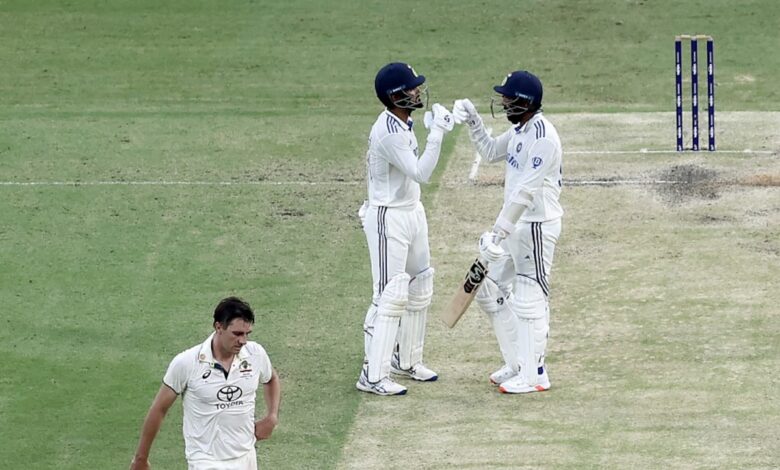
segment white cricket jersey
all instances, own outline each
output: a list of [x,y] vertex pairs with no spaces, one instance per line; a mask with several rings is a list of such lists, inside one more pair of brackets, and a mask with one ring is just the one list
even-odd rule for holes
[[428,182],[438,160],[441,147],[441,134],[431,133],[428,138],[425,151],[418,160],[418,143],[412,128],[412,120],[405,122],[386,109],[379,116],[373,126],[370,133],[366,158],[367,169],[368,203],[372,206],[400,207],[414,209],[420,199],[420,183]]
[[493,139],[488,135],[483,126],[472,132],[471,136],[482,156],[491,161],[497,161],[503,158],[506,162],[504,197],[505,204],[512,199],[513,195],[521,190],[533,195],[533,206],[524,211],[520,220],[527,222],[543,222],[560,218],[564,214],[559,199],[562,187],[562,147],[557,131],[540,111],[524,124],[513,126],[503,134]]
[[186,460],[223,460],[239,458],[251,450],[255,443],[254,426],[256,393],[260,383],[268,383],[272,377],[272,366],[269,358],[262,345],[249,341],[235,357],[227,377],[222,367],[214,358],[211,346],[214,333],[206,341],[177,355],[170,364],[162,382],[183,397],[183,432],[185,443]]

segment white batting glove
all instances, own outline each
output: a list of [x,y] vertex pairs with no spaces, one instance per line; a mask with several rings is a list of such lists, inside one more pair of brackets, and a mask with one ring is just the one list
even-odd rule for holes
[[425,113],[423,119],[425,127],[431,131],[438,130],[443,134],[444,134],[450,131],[454,128],[454,119],[450,111],[440,104],[436,103],[432,105],[432,110]]
[[501,239],[495,232],[484,232],[479,240],[480,257],[487,263],[494,263],[500,261],[506,254],[505,250],[499,246]]
[[368,206],[368,201],[364,201],[358,211],[358,216],[360,220],[361,224],[361,226],[365,226],[365,221],[366,213]]
[[456,124],[465,124],[472,128],[477,126],[481,123],[481,119],[473,103],[468,99],[464,99],[460,100],[455,100],[453,107],[453,114]]

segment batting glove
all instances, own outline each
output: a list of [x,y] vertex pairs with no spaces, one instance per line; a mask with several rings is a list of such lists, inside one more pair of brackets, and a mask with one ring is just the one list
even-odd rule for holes
[[453,108],[453,114],[456,124],[465,124],[473,128],[478,126],[482,121],[473,103],[468,99],[464,99],[460,100],[455,100]]
[[454,128],[454,119],[450,111],[438,103],[432,104],[432,111],[427,111],[424,115],[424,126],[432,131],[437,130],[444,134],[450,131]]
[[505,256],[506,252],[499,245],[501,239],[498,234],[491,232],[484,232],[479,240],[480,257],[487,263],[494,263],[500,261]]
[[361,226],[365,226],[365,221],[366,213],[368,206],[368,201],[364,201],[358,211],[358,215],[361,225]]

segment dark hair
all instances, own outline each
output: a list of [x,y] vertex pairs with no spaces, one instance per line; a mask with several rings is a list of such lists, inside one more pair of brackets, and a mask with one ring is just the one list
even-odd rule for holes
[[255,319],[254,314],[249,304],[243,300],[237,297],[227,297],[219,302],[214,312],[214,324],[219,323],[225,327],[231,323],[235,318],[240,318],[249,323],[254,324]]

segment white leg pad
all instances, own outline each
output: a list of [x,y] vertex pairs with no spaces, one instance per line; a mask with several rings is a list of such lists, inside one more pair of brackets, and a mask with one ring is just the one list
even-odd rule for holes
[[403,273],[395,276],[385,286],[378,303],[372,338],[368,353],[367,375],[369,382],[377,382],[389,375],[390,361],[399,327],[400,319],[407,307],[409,295],[408,291],[410,278],[408,274]]
[[546,348],[549,335],[549,304],[546,300],[545,314],[544,318],[534,320],[534,346],[537,363],[537,368],[544,366]]
[[[541,288],[536,281],[523,276],[518,276],[516,283],[516,290],[515,295],[510,301],[510,308],[518,320],[519,332],[518,339],[519,343],[518,360],[520,367],[520,372],[524,377],[527,383],[532,386],[537,383],[537,369],[540,359],[543,360],[546,343],[546,317],[547,301]],[[544,333],[544,341],[537,342],[538,336]]]
[[373,336],[374,330],[374,325],[376,320],[378,307],[372,302],[367,311],[363,326],[364,336],[364,362],[366,362],[370,351],[371,340]]
[[428,310],[432,300],[434,284],[434,269],[430,267],[411,279],[409,286],[409,301],[407,305],[407,312],[401,317],[398,338],[398,354],[400,368],[407,370],[416,365],[421,363],[423,359],[423,351]]
[[482,311],[486,313],[493,327],[502,357],[506,365],[516,372],[518,371],[518,364],[517,359],[519,346],[517,342],[519,332],[518,319],[509,309],[509,295],[504,293],[492,279],[486,277],[475,298]]

